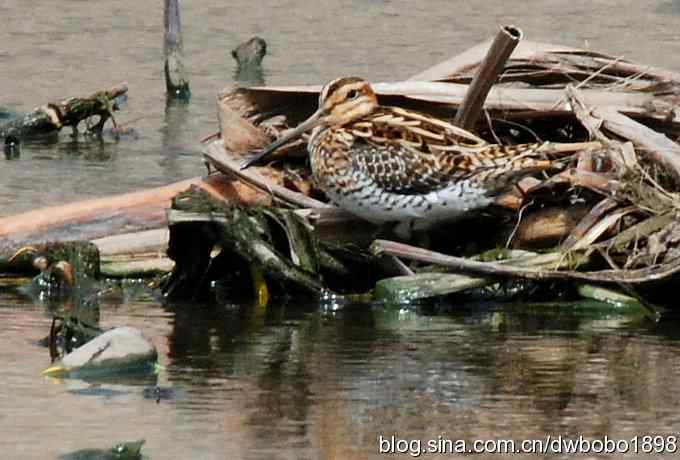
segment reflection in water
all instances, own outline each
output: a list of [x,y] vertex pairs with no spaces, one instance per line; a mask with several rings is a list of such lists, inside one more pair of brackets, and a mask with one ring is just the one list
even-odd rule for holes
[[67,139],[61,141],[55,148],[55,152],[62,158],[70,156],[75,158],[80,157],[87,161],[93,161],[102,162],[111,160],[116,151],[110,144],[116,140],[105,140],[102,136],[92,135],[82,133],[78,134],[74,133]]
[[260,64],[256,65],[238,66],[234,73],[233,79],[238,84],[246,86],[261,86],[265,85],[264,73]]
[[[47,363],[47,352],[25,339],[46,334],[48,324],[41,310],[22,303],[21,299],[7,294],[0,298],[0,319],[8,331],[0,336],[0,349],[10,349],[5,387],[17,398],[0,398],[0,412],[36,425],[43,450],[58,453],[83,447],[82,439],[147,438],[145,450],[151,457],[166,458],[170,451],[182,459],[199,449],[208,458],[369,458],[375,454],[379,435],[424,440],[441,436],[471,440],[491,438],[528,439],[550,435],[627,437],[646,432],[665,433],[679,429],[680,398],[674,390],[680,380],[680,341],[655,334],[655,326],[594,303],[582,308],[478,304],[435,309],[361,305],[325,309],[311,304],[278,304],[261,311],[246,305],[159,305],[149,301],[101,305],[104,326],[128,324],[146,331],[158,346],[163,370],[151,380],[83,382],[69,379],[44,391],[46,381],[37,374]],[[53,435],[63,440],[63,431],[45,428],[65,411],[82,434],[54,443]],[[13,427],[0,434],[0,443],[24,439]],[[155,386],[182,397],[150,398],[147,393]]]
[[6,136],[4,140],[3,151],[7,160],[15,159],[19,157],[21,150],[21,146],[20,139],[14,136]]
[[185,100],[180,99],[166,98],[164,125],[161,130],[162,138],[162,153],[163,157],[159,162],[159,166],[170,176],[178,167],[178,157],[183,153],[181,147],[187,140],[188,133],[186,128],[189,115],[189,103]]
[[[463,313],[456,318],[394,308],[359,306],[328,314],[308,309],[273,308],[262,318],[245,308],[230,309],[208,320],[209,330],[202,330],[194,320],[192,331],[173,329],[173,357],[181,363],[179,353],[204,357],[206,366],[191,383],[205,385],[221,372],[241,382],[245,392],[227,405],[226,418],[237,413],[249,440],[250,458],[268,458],[272,453],[294,449],[312,457],[323,451],[322,458],[359,458],[375,450],[378,435],[395,434],[407,439],[425,439],[443,434],[467,439],[504,437],[518,439],[555,434],[597,436],[632,436],[641,431],[673,430],[678,397],[671,397],[673,385],[660,384],[654,376],[665,369],[641,362],[647,353],[677,354],[677,343],[663,344],[653,337],[629,336],[638,327],[625,318],[597,319],[600,315],[562,315],[561,328],[550,328],[557,311],[526,314],[520,309],[492,309],[482,314]],[[650,396],[650,387],[657,389],[651,393],[673,402],[671,407]],[[541,322],[546,328],[536,333]]]

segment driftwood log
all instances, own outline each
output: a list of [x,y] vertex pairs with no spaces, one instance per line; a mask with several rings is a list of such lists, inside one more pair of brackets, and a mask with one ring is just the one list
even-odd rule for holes
[[[680,83],[680,73],[651,66],[638,64],[600,52],[558,45],[523,40],[516,48],[503,73],[503,81],[520,81],[543,85],[559,83],[566,84],[575,81],[588,81],[594,83],[631,83],[644,86],[651,81],[662,82]],[[492,41],[484,41],[450,59],[435,65],[411,77],[415,81],[445,81],[467,83],[473,78],[475,70],[487,54]],[[638,77],[633,81],[629,81],[630,77]]]
[[167,227],[166,210],[170,207],[171,199],[176,195],[194,185],[220,200],[256,205],[266,205],[272,202],[269,196],[250,187],[224,176],[213,175],[206,178],[195,178],[152,189],[35,210],[21,214],[0,218],[0,268],[7,268],[7,262],[19,248],[30,245],[38,247],[49,242],[64,241],[89,241],[104,237]]
[[94,132],[101,133],[104,125],[108,119],[113,119],[113,111],[117,109],[116,99],[126,95],[128,88],[125,82],[105,90],[99,91],[87,96],[73,97],[38,107],[31,112],[21,117],[14,118],[4,124],[0,124],[0,137],[20,139],[28,137],[44,135],[60,131],[64,127],[71,126],[76,132],[80,123],[95,116],[99,117],[97,123],[88,128]]

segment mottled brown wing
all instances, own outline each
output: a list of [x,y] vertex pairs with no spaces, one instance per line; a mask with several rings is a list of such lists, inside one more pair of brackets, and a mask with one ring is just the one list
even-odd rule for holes
[[351,129],[353,134],[377,143],[394,142],[410,147],[423,153],[433,153],[450,152],[454,154],[464,153],[468,151],[473,152],[485,147],[488,143],[470,132],[444,121],[425,114],[396,107],[381,107],[380,109],[366,118],[352,124]]
[[347,127],[355,139],[352,149],[352,160],[358,169],[368,175],[382,188],[393,193],[408,194],[425,194],[444,188],[452,182],[469,179],[491,190],[503,188],[514,179],[549,167],[550,162],[537,156],[538,144],[509,147],[488,144],[482,139],[467,131],[427,115],[399,108],[385,107],[369,117]]
[[446,186],[451,178],[441,173],[436,167],[436,163],[431,155],[419,154],[392,143],[386,143],[377,145],[362,139],[356,139],[353,146],[351,159],[355,170],[360,171],[370,178],[382,189],[390,193],[405,194],[426,194],[440,189]]
[[373,179],[380,187],[389,192],[403,194],[426,194],[443,188],[455,178],[455,161],[440,164],[442,153],[446,152],[447,157],[460,157],[462,150],[468,148],[477,149],[487,144],[484,140],[468,132],[443,121],[423,114],[395,107],[383,107],[370,116],[347,127],[356,140],[352,149],[352,159],[358,169]]
[[395,193],[412,193],[425,194],[444,188],[452,182],[466,179],[477,183],[491,192],[505,188],[509,184],[525,175],[550,168],[553,163],[540,154],[541,144],[528,144],[513,146],[493,145],[463,129],[427,115],[395,107],[384,107],[371,116],[347,127],[355,139],[352,158],[358,169],[368,175],[385,190]]
[[440,167],[444,170],[451,171],[451,176],[461,179],[467,179],[485,188],[488,194],[498,193],[525,176],[548,169],[555,168],[559,164],[547,159],[543,149],[547,143],[533,143],[508,146],[490,144],[476,152],[469,152],[459,155],[441,155],[440,160]]

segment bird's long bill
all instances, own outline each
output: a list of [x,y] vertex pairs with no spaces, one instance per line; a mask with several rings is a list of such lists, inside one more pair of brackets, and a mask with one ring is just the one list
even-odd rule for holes
[[241,167],[241,169],[245,169],[257,162],[261,160],[292,139],[299,136],[318,125],[324,112],[320,109],[295,128],[268,145],[259,151],[246,161],[244,163]]

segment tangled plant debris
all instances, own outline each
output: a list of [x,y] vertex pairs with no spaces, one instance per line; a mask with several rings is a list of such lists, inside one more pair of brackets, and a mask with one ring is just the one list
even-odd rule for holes
[[[413,242],[389,241],[390,234],[331,206],[311,181],[305,161],[305,139],[287,143],[276,154],[276,161],[255,171],[239,171],[243,158],[297,124],[314,110],[319,87],[234,88],[224,91],[218,98],[222,137],[205,148],[205,161],[217,170],[272,195],[275,209],[293,209],[312,237],[341,239],[359,251],[368,251],[372,278],[379,282],[378,297],[399,293],[405,299],[436,296],[496,283],[501,279],[553,280],[609,284],[614,288],[641,292],[652,283],[668,282],[680,268],[677,252],[677,199],[680,158],[678,105],[680,78],[671,71],[647,67],[601,53],[523,41],[500,73],[473,128],[490,142],[512,144],[547,140],[552,145],[581,143],[580,148],[564,152],[565,169],[553,175],[527,178],[498,199],[495,207],[482,215],[443,225],[429,235],[427,249]],[[482,63],[488,42],[401,83],[374,83],[374,88],[385,104],[405,106],[452,121]],[[497,261],[481,261],[489,251],[497,253]],[[483,231],[490,219],[495,223],[493,232]],[[496,251],[509,246],[514,251]],[[355,231],[346,233],[347,224]]]

